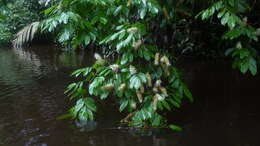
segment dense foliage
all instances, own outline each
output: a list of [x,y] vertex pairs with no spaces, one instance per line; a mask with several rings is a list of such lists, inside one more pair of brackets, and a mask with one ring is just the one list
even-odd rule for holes
[[[156,1],[152,2],[146,1],[132,1],[128,3],[121,1],[63,1],[59,4],[67,4],[69,11],[64,10],[58,11],[56,6],[49,8],[46,12],[52,16],[43,22],[43,30],[53,31],[55,27],[60,25],[62,29],[58,40],[65,45],[71,45],[74,47],[96,42],[103,48],[107,48],[108,51],[116,54],[116,59],[110,61],[102,57],[98,54],[95,54],[96,62],[93,66],[74,71],[73,75],[77,77],[81,76],[85,79],[79,82],[70,84],[67,91],[72,99],[77,99],[77,103],[70,111],[72,117],[87,120],[93,120],[93,114],[96,110],[93,96],[97,96],[101,99],[105,99],[109,97],[116,97],[116,101],[119,105],[119,111],[130,113],[121,121],[133,126],[144,127],[151,126],[153,127],[166,126],[166,119],[162,115],[165,111],[180,107],[183,98],[188,97],[192,102],[192,96],[185,84],[181,80],[177,69],[171,64],[168,53],[163,51],[159,54],[159,50],[149,32],[149,25],[146,21],[154,21],[160,10],[160,6]],[[89,10],[89,12],[82,13],[78,10]],[[94,10],[96,15],[92,15]]]
[[208,9],[202,11],[199,15],[202,19],[202,20],[209,19],[216,15],[222,25],[228,27],[228,29],[222,37],[222,39],[226,40],[230,40],[237,44],[231,48],[226,50],[226,55],[231,55],[234,59],[233,68],[239,68],[242,73],[246,73],[249,69],[252,75],[256,75],[257,71],[257,62],[255,58],[257,57],[257,53],[253,45],[258,41],[258,37],[260,34],[260,28],[256,29],[248,21],[247,16],[242,15],[248,10],[249,6],[247,1],[225,0],[227,1],[219,1],[215,3]]
[[0,3],[0,44],[10,43],[13,39],[14,38],[14,34],[18,32],[17,31],[21,29],[32,22],[36,21],[41,19],[40,14],[40,13],[43,9],[43,7],[37,2],[39,1],[31,0],[2,0]]
[[[95,54],[96,62],[93,66],[80,69],[75,71],[72,75],[82,80],[69,85],[66,92],[76,103],[67,116],[83,120],[93,120],[96,109],[95,100],[98,96],[101,99],[113,98],[118,105],[119,111],[128,115],[121,121],[131,126],[144,127],[150,126],[155,127],[168,126],[167,120],[163,115],[167,112],[180,107],[183,99],[193,100],[191,93],[181,79],[180,74],[175,66],[178,57],[182,55],[193,55],[212,58],[230,56],[233,58],[233,67],[239,69],[243,74],[248,72],[253,75],[257,75],[257,67],[259,63],[258,50],[259,45],[258,38],[260,34],[258,13],[260,5],[258,1],[240,0],[177,0],[175,1],[169,0],[65,0],[49,1],[44,0],[40,3],[48,7],[44,12],[44,19],[40,21],[33,19],[29,19],[36,21],[23,28],[15,38],[14,44],[19,47],[24,43],[33,39],[35,33],[40,32],[46,32],[55,34],[59,43],[68,48],[88,48],[90,45],[102,49],[105,53],[101,55]],[[177,129],[172,124],[170,128]],[[8,25],[8,23],[1,23],[1,25]],[[0,31],[4,31],[3,27]]]

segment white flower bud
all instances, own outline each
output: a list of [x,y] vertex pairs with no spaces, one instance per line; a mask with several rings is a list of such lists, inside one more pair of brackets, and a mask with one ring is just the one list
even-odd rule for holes
[[110,83],[108,84],[107,84],[103,86],[102,85],[102,90],[110,91],[111,90],[114,88],[114,84]]
[[124,83],[120,85],[118,89],[120,92],[123,92],[126,87],[126,84]]
[[94,53],[94,58],[97,60],[102,60],[102,56],[101,58],[100,54],[96,53]]
[[143,43],[142,40],[139,40],[133,44],[133,46],[134,50],[138,50],[142,44]]
[[164,56],[160,58],[160,61],[163,65],[165,62],[165,60]]
[[148,81],[148,87],[152,87],[152,79],[150,74],[148,73],[146,73],[147,83]]
[[153,97],[153,108],[156,112],[157,108],[158,99],[156,95]]
[[260,28],[257,28],[256,32],[254,33],[258,36],[260,36]]
[[160,87],[162,82],[161,80],[157,80],[155,83],[155,87]]
[[128,0],[127,3],[127,7],[129,7],[131,5],[132,1],[133,0]]
[[162,87],[159,88],[162,93],[166,98],[168,95],[166,88]]
[[247,25],[248,19],[249,18],[245,17],[241,20],[243,20],[241,24],[239,25],[242,27],[248,26]]
[[96,62],[95,63],[100,65],[104,65],[106,63],[104,59],[97,53],[96,54],[95,52],[94,57],[96,60]]
[[133,102],[132,101],[131,106],[133,109],[136,109],[136,104],[137,103]]
[[153,90],[154,93],[158,93],[159,92],[157,87],[154,87]]
[[155,95],[158,100],[161,101],[165,99],[165,97],[157,93],[156,95]]
[[114,65],[110,65],[110,69],[111,68],[113,72],[118,72],[119,68],[119,65],[117,64],[112,64]]
[[168,57],[167,56],[163,56],[165,57],[165,63],[168,67],[172,65],[171,64]]
[[161,63],[166,65],[167,66],[171,66],[170,62],[167,56],[163,56],[160,60]]
[[248,18],[246,17],[244,17],[243,20],[246,24],[248,20]]
[[169,76],[170,74],[168,66],[167,66],[163,64],[162,66],[164,73],[165,71],[166,76]]
[[104,65],[106,64],[106,61],[103,59],[99,59],[101,60],[97,60],[95,63],[95,64]]
[[138,31],[138,28],[136,27],[132,27],[126,30],[128,31],[126,32],[130,33],[134,33]]
[[239,41],[236,45],[236,46],[237,49],[241,49],[242,47],[241,41],[240,43]]
[[160,54],[158,53],[156,53],[155,56],[154,65],[157,65],[155,66],[159,65]]

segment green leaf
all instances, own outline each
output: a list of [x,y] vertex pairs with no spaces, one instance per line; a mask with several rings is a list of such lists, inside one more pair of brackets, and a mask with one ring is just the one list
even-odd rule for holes
[[162,101],[161,101],[163,106],[168,110],[171,111],[171,108],[169,104],[164,100]]
[[257,73],[257,65],[256,61],[252,56],[249,60],[249,69],[251,73],[251,74],[255,76]]
[[105,92],[100,95],[100,99],[102,99],[102,100],[107,98],[109,94],[109,92]]
[[169,99],[170,103],[174,105],[175,107],[180,108],[182,106],[180,104],[172,99]]
[[84,44],[87,45],[89,44],[91,40],[90,36],[86,35],[84,39]]
[[161,125],[161,116],[160,116],[157,114],[155,114],[153,119],[152,120],[152,126],[157,127]]
[[133,37],[133,33],[129,33],[131,34],[126,38],[127,39],[123,41],[123,45],[124,44],[123,46],[126,46],[130,44],[130,40],[131,41]]
[[122,64],[120,65],[123,65],[127,63],[129,59],[128,56],[129,58],[128,54],[129,55],[128,53],[124,53],[123,55],[120,63]]
[[130,80],[130,87],[131,89],[136,88],[134,89],[139,89],[141,85],[141,81],[138,76],[135,75],[131,77]]
[[75,112],[79,112],[84,105],[84,101],[81,97],[81,99],[77,100],[75,107]]
[[100,71],[99,76],[107,76],[111,71],[112,70],[108,67],[105,68],[104,67],[102,71]]
[[236,48],[230,48],[225,51],[225,56],[227,56],[231,54],[235,49]]
[[140,110],[142,111],[139,111],[142,118],[140,119],[145,120],[147,119],[147,117],[145,113],[144,110]]
[[179,131],[178,132],[182,131],[182,128],[176,125],[172,125],[174,124],[170,125],[169,124],[169,128],[175,131]]
[[68,13],[62,13],[60,16],[58,21],[60,22],[58,23],[62,23],[67,24],[69,19],[69,15],[66,14]]
[[228,2],[232,8],[233,7],[235,6],[235,0],[228,0]]
[[227,10],[223,10],[219,12],[217,16],[219,18],[223,17],[225,15],[226,11]]
[[129,102],[127,101],[129,100],[123,100],[121,104],[120,105],[119,111],[122,112],[127,106]]
[[102,17],[100,17],[100,22],[104,24],[107,24],[108,20],[106,18]]
[[87,108],[92,111],[96,111],[96,106],[94,100],[92,98],[88,97],[89,98],[85,98],[84,103],[85,103]]
[[78,76],[84,71],[81,69],[77,69],[79,70],[75,70],[72,74],[71,72],[71,76],[79,77]]
[[186,97],[192,102],[193,102],[193,97],[190,91],[186,85],[184,84],[182,84],[183,91]]
[[115,40],[120,34],[120,32],[116,32],[118,33],[115,33],[109,38],[107,42]]
[[140,73],[137,75],[142,82],[142,83],[146,83],[147,81],[146,75],[144,73]]
[[88,67],[83,70],[85,70],[83,76],[85,76],[85,77],[89,75],[89,74],[92,70],[92,68]]
[[116,16],[116,14],[117,16],[122,9],[124,7],[121,5],[119,6],[115,9],[115,10],[113,14]]
[[241,62],[240,65],[240,70],[244,75],[248,70],[248,64],[243,62]]
[[61,43],[65,41],[69,40],[70,36],[70,32],[66,31],[65,31],[60,35],[59,39],[59,43],[60,41]]
[[152,59],[153,55],[150,51],[146,50],[144,50],[143,53],[144,58],[148,61],[150,61]]
[[57,117],[56,119],[59,120],[69,119],[74,118],[74,115],[70,113],[66,113],[68,114],[64,114],[62,115]]
[[94,94],[94,90],[99,86],[105,81],[105,78],[103,77],[96,77],[93,82],[89,85],[89,94],[92,95]]
[[85,106],[79,111],[78,116],[78,118],[84,120],[88,120],[89,117],[87,111],[87,107]]
[[94,116],[92,111],[87,109],[86,111],[90,120],[94,120]]
[[141,8],[140,17],[141,19],[145,19],[144,18],[146,14],[146,10],[147,11],[144,7],[142,10]]
[[73,83],[69,84],[66,91],[64,92],[66,93],[77,87],[77,84],[76,83]]
[[230,15],[230,13],[226,13],[221,20],[221,23],[222,25],[226,25],[229,19]]

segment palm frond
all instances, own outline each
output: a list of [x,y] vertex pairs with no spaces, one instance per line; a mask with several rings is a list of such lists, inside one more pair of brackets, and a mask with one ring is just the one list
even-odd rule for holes
[[42,5],[46,6],[51,3],[51,0],[39,0],[39,3]]
[[26,43],[27,43],[33,40],[33,39],[35,35],[38,31],[39,25],[40,27],[40,22],[34,22],[26,26],[16,34],[15,39],[13,41],[13,46],[17,48],[18,48],[25,44]]

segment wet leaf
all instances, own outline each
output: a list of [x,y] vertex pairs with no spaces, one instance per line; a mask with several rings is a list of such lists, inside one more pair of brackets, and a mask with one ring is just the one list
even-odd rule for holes
[[176,125],[169,125],[169,128],[175,131],[179,131],[178,132],[182,131],[182,128]]

